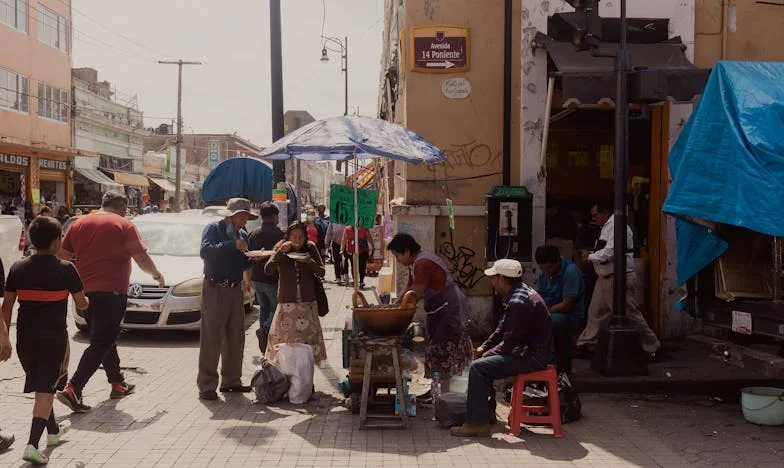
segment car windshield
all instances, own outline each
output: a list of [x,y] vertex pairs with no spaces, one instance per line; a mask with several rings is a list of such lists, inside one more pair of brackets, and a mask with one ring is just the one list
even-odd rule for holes
[[204,225],[189,223],[183,223],[179,224],[171,223],[163,223],[145,222],[143,223],[137,223],[137,228],[147,249],[147,253],[151,255],[196,256],[200,255],[201,238]]

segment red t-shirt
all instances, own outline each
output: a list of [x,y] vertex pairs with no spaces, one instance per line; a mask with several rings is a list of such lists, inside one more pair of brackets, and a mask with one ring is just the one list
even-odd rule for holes
[[131,257],[147,251],[135,226],[132,222],[116,214],[104,212],[99,212],[84,217],[75,222],[68,231],[63,241],[63,248],[76,256],[76,267],[83,281],[86,292],[112,292],[120,294],[127,294],[131,271]]
[[[349,254],[353,254],[355,250],[354,247],[354,226],[347,226],[344,231],[347,239],[347,251]],[[368,252],[368,248],[363,248],[363,245],[367,244],[370,233],[368,228],[360,227],[359,230],[359,237],[360,241],[366,241],[364,242],[360,242],[360,252]]]
[[413,274],[409,276],[409,282],[408,286],[410,289],[414,285],[425,285],[425,287],[439,291],[444,289],[446,286],[446,274],[443,269],[431,260],[424,259],[415,263]]

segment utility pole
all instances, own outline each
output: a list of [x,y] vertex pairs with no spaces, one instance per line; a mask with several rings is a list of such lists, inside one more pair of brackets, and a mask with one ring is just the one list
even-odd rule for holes
[[175,186],[176,190],[175,195],[175,204],[173,212],[181,212],[181,184],[182,186],[181,175],[182,170],[181,161],[182,124],[181,106],[182,102],[182,65],[201,65],[202,62],[177,60],[178,61],[159,61],[158,64],[163,64],[178,65],[178,93],[177,116],[176,156],[176,163],[177,167],[176,171]]
[[[270,46],[271,54],[270,58],[271,62],[271,108],[272,138],[273,142],[278,140],[284,136],[283,105],[282,49],[281,44],[281,4],[280,0],[270,0]],[[286,181],[285,168],[285,161],[273,161],[273,180],[277,187]]]

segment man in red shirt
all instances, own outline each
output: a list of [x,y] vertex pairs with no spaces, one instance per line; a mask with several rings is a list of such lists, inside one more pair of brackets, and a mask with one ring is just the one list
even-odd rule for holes
[[91,334],[90,345],[85,351],[72,378],[63,391],[57,394],[58,400],[75,412],[85,412],[92,409],[82,403],[82,389],[102,363],[112,388],[109,398],[118,399],[133,393],[135,386],[126,382],[120,368],[120,361],[116,345],[126,308],[131,271],[131,258],[146,273],[150,274],[160,287],[165,287],[164,279],[147,253],[135,225],[124,217],[127,207],[127,200],[123,194],[110,192],[103,195],[101,210],[76,221],[66,233],[59,255],[62,259],[69,260],[76,256],[76,267],[83,281],[90,304],[84,315]]

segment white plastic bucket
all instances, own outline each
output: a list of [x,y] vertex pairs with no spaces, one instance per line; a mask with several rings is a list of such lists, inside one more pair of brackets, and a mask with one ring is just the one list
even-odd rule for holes
[[449,392],[458,393],[467,393],[469,372],[470,365],[463,370],[462,375],[458,375],[454,376],[450,379],[449,388]]
[[747,421],[758,425],[775,426],[784,425],[784,389],[772,387],[748,387],[742,389],[741,404],[744,417]]

